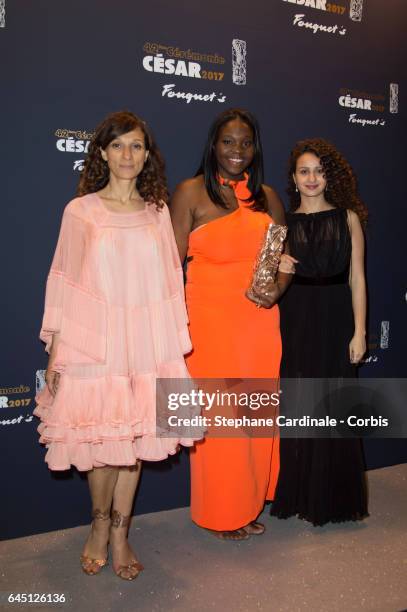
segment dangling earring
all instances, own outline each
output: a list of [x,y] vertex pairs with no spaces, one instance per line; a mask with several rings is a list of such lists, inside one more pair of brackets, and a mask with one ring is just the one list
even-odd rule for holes
[[298,187],[296,183],[296,187],[295,190],[298,194]]

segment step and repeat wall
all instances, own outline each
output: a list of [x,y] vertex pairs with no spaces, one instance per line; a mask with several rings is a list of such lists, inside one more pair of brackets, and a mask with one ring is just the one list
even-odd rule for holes
[[[367,271],[369,290],[369,352],[360,374],[367,377],[404,377],[406,347],[405,321],[406,295],[405,253],[407,218],[405,191],[406,174],[405,97],[407,90],[405,67],[407,5],[404,0],[260,0],[225,2],[186,0],[152,0],[142,3],[131,0],[35,0],[0,0],[1,108],[2,177],[1,184],[1,298],[0,439],[2,459],[1,480],[2,499],[0,537],[6,538],[88,523],[91,508],[85,478],[74,471],[51,474],[44,463],[44,449],[38,444],[37,419],[32,416],[36,386],[40,385],[47,358],[38,337],[46,278],[56,242],[63,208],[74,195],[93,129],[109,111],[128,109],[143,117],[151,126],[165,158],[170,188],[196,172],[210,123],[217,114],[230,106],[248,107],[259,119],[264,147],[266,182],[276,188],[287,205],[285,191],[288,153],[298,139],[319,136],[332,140],[350,161],[359,178],[360,192],[371,211],[367,237]],[[189,469],[186,451],[168,461],[145,466],[135,511],[141,513],[189,504]],[[364,445],[369,469],[407,460],[406,440],[367,440]]]

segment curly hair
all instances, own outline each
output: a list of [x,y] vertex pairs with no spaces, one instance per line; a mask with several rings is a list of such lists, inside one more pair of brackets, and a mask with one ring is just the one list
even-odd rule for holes
[[155,204],[159,210],[168,199],[168,192],[165,171],[165,164],[160,152],[146,123],[141,119],[129,111],[120,111],[109,114],[97,127],[89,146],[89,150],[80,179],[77,191],[78,196],[99,191],[109,183],[110,172],[107,163],[102,159],[101,149],[105,150],[108,145],[116,138],[138,128],[143,132],[146,150],[150,152],[141,172],[136,179],[136,186],[139,193],[146,202]]
[[210,128],[204,150],[200,166],[195,175],[203,175],[206,188],[209,197],[214,203],[223,208],[227,208],[221,194],[218,178],[218,166],[215,154],[215,147],[220,129],[228,122],[237,119],[248,126],[252,131],[253,135],[254,153],[253,159],[247,171],[249,176],[248,181],[248,188],[252,195],[250,199],[253,203],[250,208],[255,211],[267,212],[268,209],[267,198],[262,187],[263,177],[263,156],[259,125],[254,115],[245,109],[237,108],[232,108],[224,111],[217,116]]
[[367,208],[358,195],[357,179],[349,163],[333,144],[321,138],[314,138],[297,142],[290,155],[289,162],[287,193],[290,199],[290,210],[294,211],[299,207],[301,199],[300,194],[296,189],[293,175],[296,169],[298,158],[305,153],[311,153],[318,157],[324,170],[327,185],[324,196],[327,202],[335,207],[353,210],[358,216],[362,225],[366,225],[368,214]]

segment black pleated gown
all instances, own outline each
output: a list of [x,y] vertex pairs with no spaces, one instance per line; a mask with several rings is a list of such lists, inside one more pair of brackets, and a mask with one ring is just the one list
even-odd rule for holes
[[[354,332],[354,323],[350,288],[348,283],[351,252],[351,241],[346,210],[337,208],[313,214],[293,213],[287,215],[290,252],[299,261],[292,284],[280,303],[283,349],[281,378],[335,378],[355,376],[355,368],[349,362],[349,344]],[[294,515],[318,525],[328,523],[362,519],[367,516],[367,491],[364,460],[361,440],[356,438],[295,439],[282,437],[280,449],[280,473],[275,498],[270,513],[280,518],[287,518]]]

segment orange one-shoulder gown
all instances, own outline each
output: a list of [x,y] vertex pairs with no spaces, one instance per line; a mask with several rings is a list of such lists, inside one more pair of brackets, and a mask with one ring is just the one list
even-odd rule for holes
[[[281,355],[281,344],[279,324],[279,310],[277,305],[269,309],[259,308],[244,296],[252,275],[254,262],[271,219],[266,213],[252,211],[244,200],[250,196],[245,180],[235,184],[235,194],[240,207],[235,211],[198,228],[191,233],[189,241],[186,295],[193,349],[187,358],[188,369],[193,377],[210,378],[278,378]],[[198,525],[213,530],[235,530],[256,519],[263,508],[266,499],[273,499],[279,468],[279,440],[276,434],[271,437],[252,438],[210,437],[197,443],[191,451],[191,517]]]

